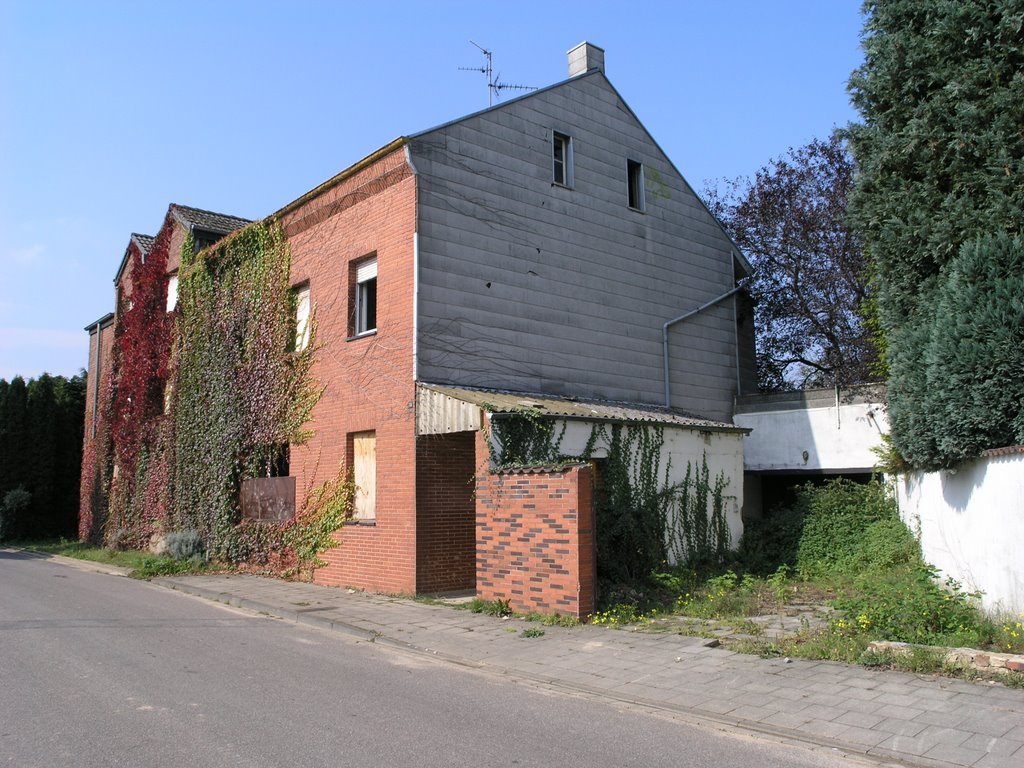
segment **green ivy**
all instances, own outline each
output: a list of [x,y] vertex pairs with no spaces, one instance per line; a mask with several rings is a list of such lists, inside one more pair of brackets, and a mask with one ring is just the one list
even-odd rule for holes
[[240,519],[239,490],[243,478],[265,476],[283,444],[300,444],[311,436],[305,426],[323,391],[310,376],[315,347],[313,340],[301,351],[294,351],[294,299],[290,286],[290,251],[279,225],[258,221],[208,249],[195,254],[189,237],[182,248],[172,407],[175,443],[174,448],[172,523],[175,529],[197,529],[212,556],[236,559],[241,553],[234,544]]
[[327,564],[318,557],[321,553],[337,544],[333,534],[352,518],[354,508],[355,484],[351,472],[345,472],[319,486],[309,495],[293,526],[287,530],[284,540],[294,553],[296,560],[296,573],[302,573]]
[[497,466],[506,468],[510,467],[552,464],[564,460],[560,448],[566,428],[564,421],[560,433],[555,434],[555,423],[552,419],[544,417],[538,409],[525,408],[513,412],[499,415],[490,419],[490,428],[497,443],[497,448],[493,441],[488,441],[491,459]]
[[719,564],[725,561],[730,551],[731,537],[725,511],[725,491],[729,481],[721,471],[712,482],[705,452],[699,468],[688,462],[683,482],[671,490],[672,506],[667,522],[667,545],[669,560],[695,567]]
[[530,408],[490,420],[495,439],[490,446],[492,461],[498,468],[592,461],[597,444],[607,445],[607,455],[602,464],[595,502],[597,562],[599,579],[607,585],[643,583],[668,560],[701,565],[724,560],[731,544],[725,513],[725,489],[729,483],[722,472],[712,482],[705,453],[699,468],[689,463],[682,483],[670,483],[670,462],[662,469],[664,427],[654,424],[594,424],[581,455],[565,456],[561,447],[567,424],[558,429],[555,420]]

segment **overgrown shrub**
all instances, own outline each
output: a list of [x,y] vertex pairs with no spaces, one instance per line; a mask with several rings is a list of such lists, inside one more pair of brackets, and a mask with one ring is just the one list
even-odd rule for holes
[[791,566],[802,576],[811,577],[844,573],[855,573],[865,568],[907,565],[921,561],[919,546],[899,517],[895,502],[883,484],[877,481],[862,484],[839,478],[821,485],[806,484],[797,490],[795,502],[791,506],[774,508],[763,519],[747,523],[737,555],[742,568],[748,572],[766,575],[776,572],[780,566]]
[[852,589],[835,601],[835,607],[843,611],[842,627],[888,640],[939,645],[983,647],[993,641],[992,628],[979,611],[972,595],[964,593],[956,582],[948,579],[943,587],[936,582],[934,569],[922,566],[908,568],[866,571],[854,579]]
[[[876,523],[884,521],[895,524],[889,529],[896,532],[902,524],[899,519],[895,501],[879,481],[861,484],[842,479],[838,479],[820,486],[806,485],[798,492],[796,506],[803,522],[794,565],[798,573],[808,576],[855,572],[866,564],[873,563],[877,557],[886,558],[892,553],[877,554],[866,549],[865,533]],[[906,536],[912,536],[907,529]]]
[[167,555],[176,560],[190,560],[201,561],[205,559],[205,548],[201,537],[196,530],[186,530],[166,534],[165,541]]
[[781,566],[792,566],[796,563],[804,519],[804,508],[795,505],[777,507],[771,510],[762,518],[745,522],[743,535],[738,548],[737,557],[744,569],[752,573],[764,576],[777,572]]
[[[859,168],[849,215],[874,264],[880,321],[888,343],[890,422],[895,445],[905,459],[919,469],[948,466],[986,449],[1014,443],[1022,439],[1021,315],[1022,255],[1008,252],[1009,239],[1024,233],[1024,140],[1020,74],[1024,67],[1020,3],[973,0],[928,3],[915,0],[865,2],[864,62],[849,81],[852,100],[864,119],[847,130]],[[981,235],[976,266],[958,276],[965,253]]]
[[6,492],[0,505],[0,541],[16,538],[24,521],[24,517],[32,502],[32,495],[23,488],[19,487]]

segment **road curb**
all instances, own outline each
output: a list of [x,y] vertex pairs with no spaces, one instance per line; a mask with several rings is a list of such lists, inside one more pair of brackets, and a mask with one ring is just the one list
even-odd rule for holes
[[150,583],[215,602],[219,602],[224,604],[298,624],[306,625],[350,635],[369,642],[375,642],[380,638],[380,634],[363,628],[357,625],[339,621],[335,621],[300,611],[293,611],[274,605],[192,585],[184,584],[169,577],[151,578]]
[[33,550],[18,548],[20,552],[30,557],[48,560],[68,567],[110,575],[125,577],[129,576],[131,569],[120,566],[51,553],[41,552]]

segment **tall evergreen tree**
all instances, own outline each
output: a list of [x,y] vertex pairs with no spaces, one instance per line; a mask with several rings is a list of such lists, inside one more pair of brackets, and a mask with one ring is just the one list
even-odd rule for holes
[[29,435],[26,474],[26,489],[33,495],[28,517],[22,524],[22,535],[31,538],[48,537],[54,534],[50,524],[58,501],[56,490],[58,479],[56,458],[58,450],[58,416],[53,377],[45,373],[29,382],[27,389],[27,427]]
[[[943,321],[941,305],[959,253],[995,236],[1021,234],[1024,213],[1024,1],[1020,0],[873,0],[865,3],[864,64],[851,77],[850,93],[865,122],[850,127],[849,136],[860,171],[850,210],[877,275],[879,318],[886,337],[893,444],[912,465],[924,468],[947,466],[1010,438],[1002,431],[978,425],[971,438],[955,436],[964,421],[950,416],[957,408],[948,399],[970,400],[975,393],[933,387],[936,380],[970,382],[957,374],[973,361],[986,360],[993,387],[1012,386],[1024,373],[1013,368],[1012,356],[990,359],[970,348],[978,339],[970,334],[960,334],[966,346],[938,353],[933,342]],[[988,321],[1004,321],[1013,313],[995,313]],[[1007,419],[1007,413],[992,411],[988,419]],[[988,279],[989,273],[971,272],[973,279]]]
[[85,399],[85,377],[83,373],[70,379],[45,374],[26,383],[20,376],[9,382],[0,379],[0,505],[9,490],[21,489],[28,494],[28,505],[4,522],[4,535],[13,538],[33,538],[75,535],[77,530],[78,501]]
[[24,379],[20,376],[15,376],[9,384],[0,419],[3,424],[5,454],[6,486],[0,489],[0,493],[5,493],[25,483],[27,464],[28,437],[26,416],[27,406],[27,387]]
[[84,419],[86,396],[86,373],[83,369],[78,375],[68,378],[58,377],[55,381],[55,390],[58,408],[58,431],[60,438],[57,444],[57,489],[58,506],[54,513],[55,534],[71,538],[76,536],[79,507],[80,479],[84,430]]
[[11,486],[11,469],[8,459],[8,428],[6,418],[7,401],[10,384],[4,379],[0,379],[0,498]]

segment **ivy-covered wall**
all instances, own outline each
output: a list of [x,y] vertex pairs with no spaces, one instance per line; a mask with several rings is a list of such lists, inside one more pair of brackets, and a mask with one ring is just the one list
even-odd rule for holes
[[[310,566],[329,541],[318,534],[327,519],[337,529],[349,512],[350,483],[337,475],[310,494],[297,522],[282,526],[241,525],[238,489],[242,478],[264,476],[280,469],[287,460],[288,444],[299,444],[309,436],[307,422],[321,391],[310,372],[316,349],[315,334],[306,349],[295,351],[295,303],[290,278],[290,254],[280,226],[273,220],[255,223],[198,253],[188,232],[169,215],[146,257],[133,244],[122,280],[109,382],[100,394],[102,416],[83,462],[83,501],[79,535],[114,546],[145,547],[153,534],[187,530],[198,532],[209,554],[233,562],[273,563],[293,570]],[[167,312],[168,270],[179,268],[179,296],[174,312]]]
[[258,222],[240,230],[209,249],[194,254],[191,239],[182,246],[173,380],[169,400],[173,449],[170,524],[175,529],[197,529],[212,554],[234,561],[248,559],[250,548],[236,525],[239,521],[238,492],[242,478],[270,476],[285,458],[289,443],[300,444],[310,435],[305,427],[321,391],[310,375],[316,338],[302,350],[295,351],[295,301],[290,282],[290,253],[281,229],[273,222]]
[[595,497],[598,575],[605,584],[639,582],[663,564],[722,559],[742,536],[743,467],[742,430],[707,430],[649,422],[628,424],[557,419],[526,411],[512,414],[493,414],[489,420],[489,439],[492,462],[498,468],[561,464],[578,460],[595,461],[597,486]]

